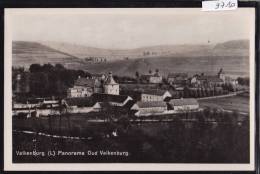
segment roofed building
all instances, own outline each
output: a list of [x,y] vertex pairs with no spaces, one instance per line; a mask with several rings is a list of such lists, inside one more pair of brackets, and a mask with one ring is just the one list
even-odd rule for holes
[[140,78],[141,82],[148,83],[156,83],[154,84],[162,83],[162,76],[158,73],[160,72],[157,72],[153,74],[141,75]]
[[114,106],[124,106],[128,101],[133,100],[130,96],[122,95],[116,95],[101,93],[96,93],[91,96],[91,99],[92,97],[93,101],[98,102],[106,102]]
[[197,100],[193,98],[183,98],[181,99],[173,99],[168,102],[168,103],[170,107],[170,109],[177,111],[186,111],[195,110],[199,109],[199,104]]
[[111,72],[110,71],[108,78],[105,80],[104,85],[104,93],[109,94],[115,95],[119,95],[119,84],[114,81],[116,80],[114,80]]
[[77,98],[67,98],[63,100],[63,102],[66,106],[67,108],[67,112],[70,113],[87,113],[93,111],[91,112],[96,112],[101,110],[101,106],[100,103],[97,102],[88,97],[79,97]]
[[94,79],[96,79],[100,81],[104,81],[106,78],[105,74],[91,74],[91,78]]
[[167,104],[165,102],[161,101],[156,101],[146,102],[138,101],[138,102],[134,104],[131,108],[131,110],[133,110],[138,111],[134,114],[137,116],[146,116],[156,114],[165,113],[163,112],[167,111]]
[[168,98],[166,97],[171,97],[171,95],[169,91],[165,90],[151,89],[153,90],[146,90],[142,91],[141,96],[141,101],[144,102],[159,101],[164,101],[164,99]]
[[74,87],[67,90],[67,97],[71,98],[74,97],[86,97],[90,96],[94,93],[104,92],[103,91],[102,85],[101,81],[97,80],[98,79],[81,78],[79,77],[75,82]]
[[198,76],[199,75],[195,76],[191,79],[191,84],[196,87],[209,87],[220,86],[224,84],[224,81],[217,76],[206,76],[204,75]]
[[178,85],[185,85],[188,79],[188,75],[185,73],[170,73],[167,78],[168,83]]

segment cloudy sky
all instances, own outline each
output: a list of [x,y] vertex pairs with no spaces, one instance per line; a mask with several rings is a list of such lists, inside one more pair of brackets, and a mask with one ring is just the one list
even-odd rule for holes
[[6,12],[6,20],[11,26],[12,40],[35,41],[53,41],[64,42],[102,48],[122,49],[135,48],[144,46],[178,44],[200,44],[215,43],[239,39],[249,39],[250,33],[250,29],[254,21],[254,14],[251,9],[244,8],[232,11],[220,12],[203,12],[198,9],[52,9],[48,10],[44,9],[13,9]]

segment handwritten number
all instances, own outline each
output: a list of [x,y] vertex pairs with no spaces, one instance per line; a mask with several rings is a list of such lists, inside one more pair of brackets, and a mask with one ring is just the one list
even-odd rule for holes
[[227,1],[229,2],[225,4],[225,2],[223,1],[219,1],[221,2],[217,2],[215,8],[216,9],[223,8],[227,7],[225,8],[231,8],[235,6],[235,3],[234,3],[230,1]]

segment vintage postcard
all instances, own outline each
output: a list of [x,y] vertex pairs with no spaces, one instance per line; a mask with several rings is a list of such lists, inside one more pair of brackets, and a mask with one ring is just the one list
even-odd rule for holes
[[165,171],[214,170],[223,171],[254,170],[255,87],[255,8],[239,8],[231,11],[205,12],[198,8],[116,8],[41,9],[5,9],[5,94],[4,137],[5,159],[4,164],[5,170],[35,170],[39,171],[54,170],[98,171],[103,170],[127,170]]

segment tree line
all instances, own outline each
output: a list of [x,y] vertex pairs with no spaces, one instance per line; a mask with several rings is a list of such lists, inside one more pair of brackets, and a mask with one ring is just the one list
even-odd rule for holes
[[[21,86],[28,86],[29,90],[30,91],[19,91],[28,97],[43,97],[58,96],[63,97],[61,96],[66,96],[66,92],[68,88],[73,86],[74,82],[79,76],[84,77],[89,77],[92,75],[91,74],[82,70],[78,70],[66,69],[63,65],[59,64],[54,65],[50,64],[42,64],[44,65],[36,64],[32,64],[29,68],[29,72],[25,72],[24,68],[14,68],[12,69],[13,73],[13,90],[16,91],[18,86],[18,84]],[[21,78],[20,77],[19,83],[18,81],[17,76],[19,74]]]

